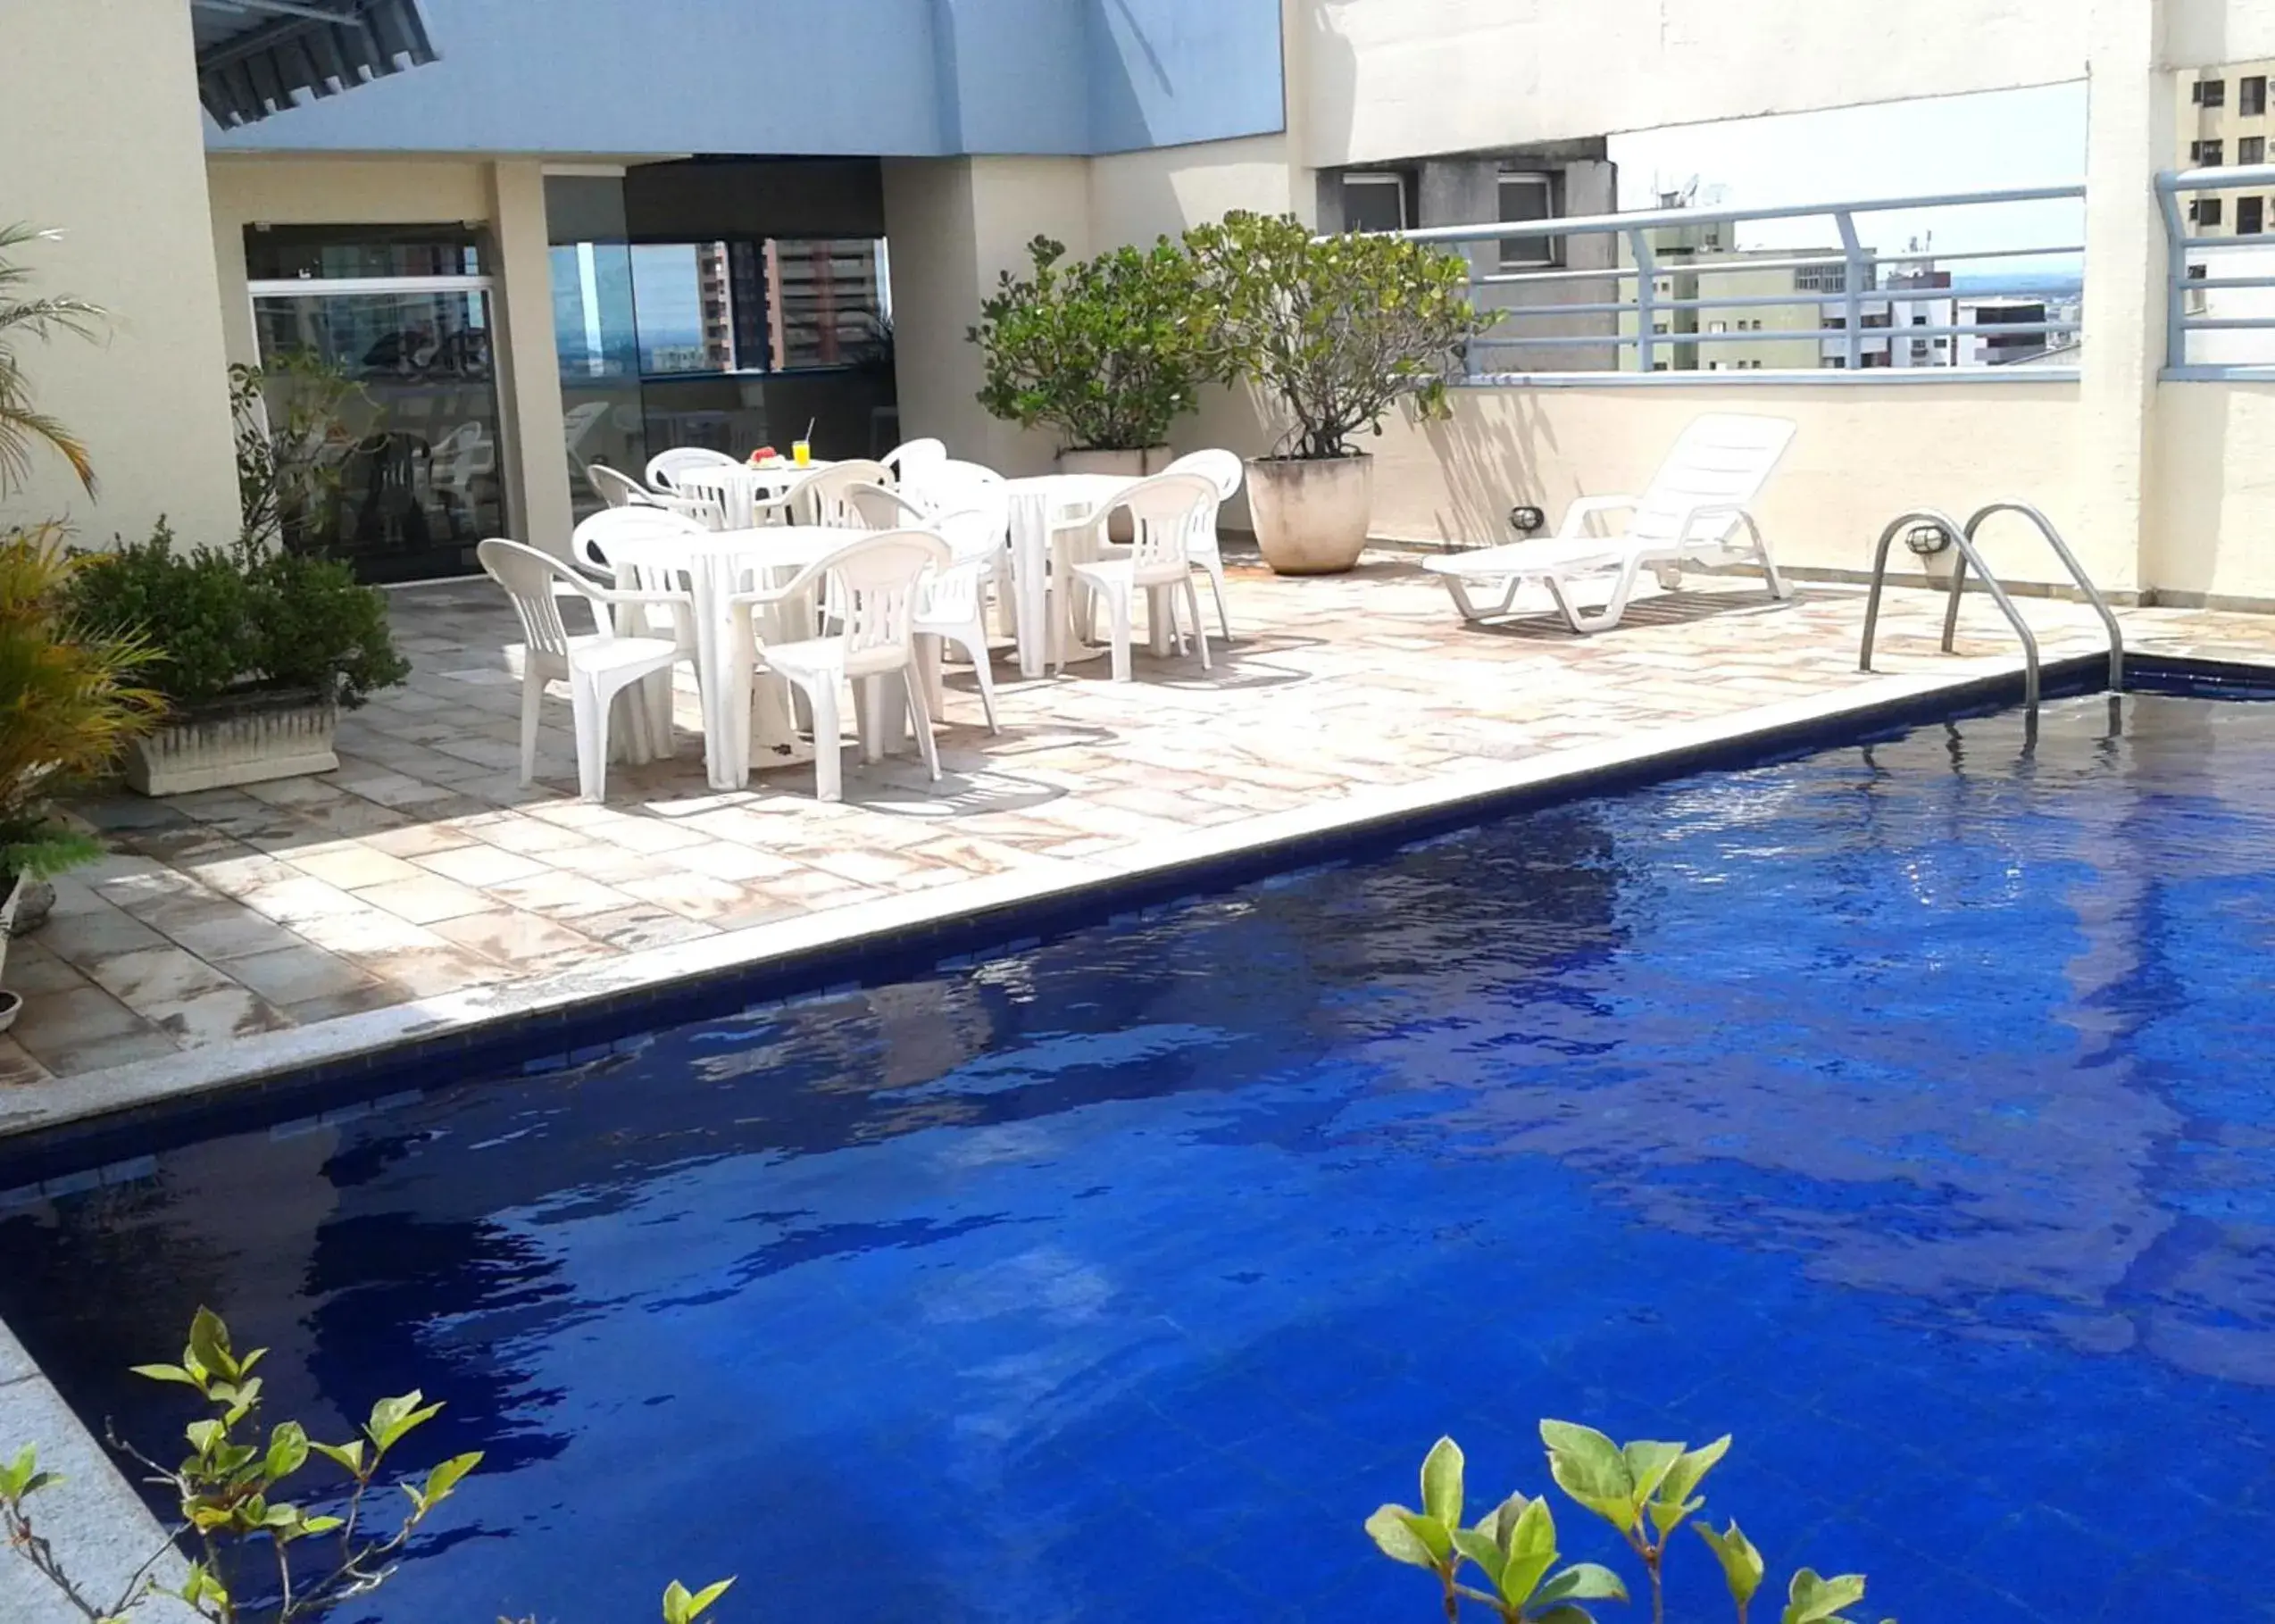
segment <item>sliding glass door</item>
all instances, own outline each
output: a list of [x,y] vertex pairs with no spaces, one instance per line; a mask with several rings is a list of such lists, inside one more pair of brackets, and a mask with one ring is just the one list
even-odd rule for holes
[[507,533],[490,285],[477,238],[462,227],[253,229],[247,237],[255,328],[274,425],[297,390],[347,388],[321,454],[329,466],[321,500],[296,520],[288,545],[347,558],[368,581],[398,581],[471,572],[479,539]]

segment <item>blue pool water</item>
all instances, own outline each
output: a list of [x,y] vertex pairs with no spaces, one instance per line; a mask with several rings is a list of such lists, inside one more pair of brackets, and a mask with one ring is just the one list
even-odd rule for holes
[[[2262,1551],[2275,1512],[2275,706],[2147,697],[2053,705],[2031,754],[2009,715],[1525,815],[1397,853],[1128,920],[936,977],[665,1031],[584,1070],[439,1087],[347,1123],[242,1135],[162,1154],[151,1177],[0,1213],[0,1307],[83,1415],[152,1440],[177,1436],[179,1404],[120,1370],[166,1353],[201,1300],[271,1348],[271,1396],[328,1428],[371,1395],[415,1385],[451,1403],[427,1451],[488,1450],[423,1553],[360,1615],[399,1624],[533,1612],[571,1624],[646,1620],[664,1579],[743,1576],[727,1621],[1418,1620],[1435,1616],[1429,1580],[1374,1556],[1359,1528],[1443,1430],[1467,1446],[1476,1493],[1544,1487],[1535,1420],[1579,1418],[1622,1436],[1738,1439],[1708,1492],[1786,1570],[1870,1572],[1868,1617],[1991,1624],[2273,1617]],[[1676,1551],[1676,1619],[1723,1618],[1704,1549]],[[1609,1532],[1565,1510],[1567,1553],[1613,1560]]]

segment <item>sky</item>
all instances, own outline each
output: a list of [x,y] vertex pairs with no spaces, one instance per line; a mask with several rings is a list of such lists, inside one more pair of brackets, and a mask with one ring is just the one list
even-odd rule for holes
[[[1612,137],[1609,154],[1618,168],[1621,210],[1652,208],[1659,191],[1679,189],[1696,176],[1704,207],[1718,187],[1721,206],[1740,208],[2080,181],[2085,172],[2087,88],[2083,80],[2053,86],[1674,128]],[[2082,203],[2058,201],[1858,216],[1859,236],[1867,246],[1896,253],[1930,230],[1939,251],[2082,242]],[[1829,218],[1742,223],[1739,247],[1822,246],[1838,242]],[[1995,261],[1953,266],[1962,272],[2046,269],[2061,262]]]

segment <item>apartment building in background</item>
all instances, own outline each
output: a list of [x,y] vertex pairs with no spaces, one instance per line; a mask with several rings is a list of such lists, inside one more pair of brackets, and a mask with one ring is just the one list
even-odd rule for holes
[[[2275,119],[2269,110],[2269,83],[2275,71],[2275,60],[2233,64],[2188,77],[2187,100],[2179,104],[2180,133],[2176,146],[2175,164],[2189,168],[2249,167],[2269,163]],[[2191,230],[2201,237],[2255,236],[2268,231],[2275,204],[2275,185],[2260,192],[2190,195],[2182,201]]]

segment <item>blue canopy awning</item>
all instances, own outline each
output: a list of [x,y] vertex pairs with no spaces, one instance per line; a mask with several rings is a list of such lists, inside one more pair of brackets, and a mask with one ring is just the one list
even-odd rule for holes
[[211,116],[225,129],[246,125],[299,104],[303,97],[325,97],[437,58],[416,0],[191,0],[201,101]]

